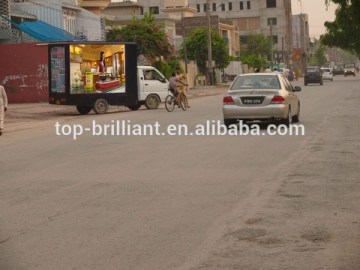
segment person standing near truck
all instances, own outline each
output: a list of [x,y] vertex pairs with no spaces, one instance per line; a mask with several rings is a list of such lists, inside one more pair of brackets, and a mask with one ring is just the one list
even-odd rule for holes
[[0,87],[0,136],[2,135],[4,127],[4,123],[5,113],[7,111],[8,101],[6,93],[4,88],[1,84]]
[[105,59],[105,54],[102,50],[100,53],[99,68],[99,73],[106,73],[107,69]]

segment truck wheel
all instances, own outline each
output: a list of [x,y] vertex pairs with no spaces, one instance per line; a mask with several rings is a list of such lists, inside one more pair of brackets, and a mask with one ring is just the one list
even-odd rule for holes
[[131,105],[127,106],[130,110],[134,111],[138,110],[141,106],[141,104],[139,103],[135,105]]
[[160,102],[160,98],[155,94],[149,94],[146,99],[145,101],[145,105],[147,109],[157,109],[159,106]]
[[103,114],[107,112],[109,107],[108,102],[104,99],[97,99],[95,103],[93,109],[94,110],[96,114]]
[[76,106],[77,110],[79,113],[84,115],[89,113],[90,112],[92,108],[87,106]]

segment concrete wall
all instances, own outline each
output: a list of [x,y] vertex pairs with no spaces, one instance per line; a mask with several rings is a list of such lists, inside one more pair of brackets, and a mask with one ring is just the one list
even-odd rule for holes
[[8,44],[0,45],[0,57],[1,61],[0,70],[0,84],[4,86],[10,103],[44,102],[48,102],[48,67],[47,46],[40,43],[22,43],[18,44]]

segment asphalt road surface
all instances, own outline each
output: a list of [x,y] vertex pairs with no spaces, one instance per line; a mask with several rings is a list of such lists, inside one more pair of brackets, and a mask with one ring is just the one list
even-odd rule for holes
[[[358,119],[360,99],[359,76],[354,78],[338,76],[331,82],[325,82],[323,86],[314,85],[304,86],[301,81],[293,83],[302,86],[300,124],[304,126],[305,135],[269,135],[263,126],[261,132],[265,135],[195,135],[199,127],[222,120],[222,95],[190,99],[191,108],[185,112],[177,108],[171,114],[163,108],[151,111],[143,109],[135,112],[120,110],[104,115],[91,114],[84,116],[68,113],[48,115],[45,119],[29,119],[16,131],[4,133],[0,140],[0,270],[7,270],[104,270],[168,270],[293,269],[360,269],[360,206],[359,202],[360,166],[360,123]],[[193,135],[169,135],[167,127],[183,123]],[[136,135],[144,125],[158,127],[159,134]],[[110,134],[119,130],[117,123],[127,125],[132,135]]]

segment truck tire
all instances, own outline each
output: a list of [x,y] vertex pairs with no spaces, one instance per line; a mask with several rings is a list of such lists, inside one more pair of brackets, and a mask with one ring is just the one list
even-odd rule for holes
[[92,108],[87,106],[76,106],[77,110],[79,113],[84,115],[89,113],[90,112]]
[[108,110],[109,106],[107,101],[104,99],[98,99],[97,101],[96,99],[95,105],[94,103],[93,109],[96,114],[105,114]]
[[145,105],[147,109],[157,109],[159,106],[160,102],[160,98],[155,94],[149,94],[146,99],[145,101]]
[[138,110],[141,106],[141,105],[139,102],[138,104],[126,106],[131,110],[134,111]]

